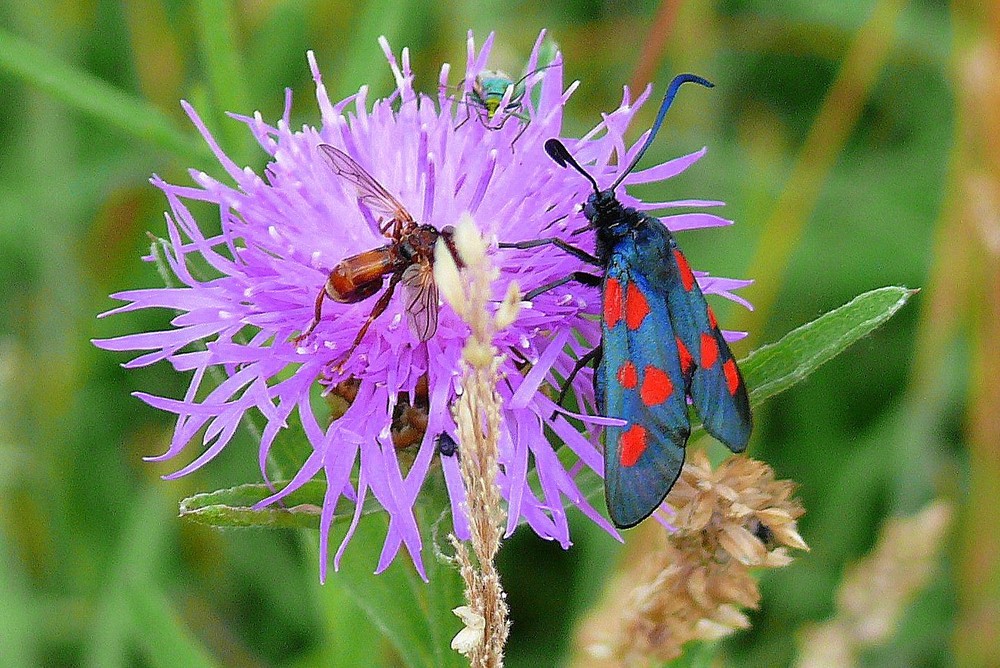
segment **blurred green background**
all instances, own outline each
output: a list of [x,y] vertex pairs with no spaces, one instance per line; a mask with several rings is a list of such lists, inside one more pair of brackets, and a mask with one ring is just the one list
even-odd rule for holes
[[[137,259],[148,249],[147,230],[162,235],[164,199],[146,180],[154,171],[173,183],[188,183],[187,167],[219,172],[182,114],[177,100],[190,99],[240,164],[262,167],[264,155],[225,110],[280,117],[285,86],[295,89],[294,124],[319,122],[304,51],[314,49],[334,100],[368,82],[377,96],[390,93],[391,77],[375,38],[411,48],[418,88],[433,89],[441,61],[464,64],[466,30],[498,32],[491,65],[516,73],[543,26],[565,54],[567,78],[584,82],[568,106],[567,135],[582,133],[619,104],[623,82],[664,84],[677,71],[694,71],[717,83],[706,104],[679,104],[650,161],[709,145],[699,166],[647,197],[724,199],[734,228],[686,234],[680,240],[695,267],[758,281],[742,293],[759,307],[752,315],[721,305],[720,321],[753,333],[735,348],[739,356],[869,289],[894,283],[924,289],[891,323],[758,412],[751,453],[798,483],[807,510],[799,529],[813,551],[760,581],[765,597],[749,631],[734,635],[720,650],[725,665],[786,665],[796,660],[798,632],[834,613],[834,592],[845,567],[870,550],[886,517],[914,513],[935,497],[954,501],[959,511],[928,586],[907,609],[893,640],[863,655],[865,665],[1000,665],[1000,526],[995,509],[1000,488],[1000,364],[992,343],[1000,330],[1000,11],[984,3],[929,0],[724,0],[716,3],[582,0],[559,2],[299,1],[1,0],[0,22],[0,441],[0,664],[5,666],[122,665],[355,665],[391,654],[333,578],[320,588],[312,544],[286,531],[219,532],[176,519],[177,500],[193,493],[258,479],[255,444],[245,435],[212,464],[178,482],[159,481],[169,469],[140,459],[166,449],[172,421],[128,395],[134,390],[179,397],[187,383],[166,365],[125,372],[122,356],[94,349],[89,339],[165,327],[170,313],[137,313],[97,322],[113,291],[161,284],[154,267]],[[585,521],[577,521],[569,552],[519,531],[500,556],[514,624],[509,647],[510,667],[565,663],[575,624],[594,602],[623,548]],[[652,119],[646,108],[633,137]]]

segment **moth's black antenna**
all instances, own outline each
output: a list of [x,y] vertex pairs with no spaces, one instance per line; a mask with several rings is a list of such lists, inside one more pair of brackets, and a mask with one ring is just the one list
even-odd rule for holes
[[652,126],[648,137],[631,163],[619,176],[609,189],[614,190],[635,167],[655,138],[674,99],[681,85],[688,82],[697,83],[710,89],[715,85],[704,78],[691,74],[680,74],[673,79],[668,87],[656,118]]
[[545,142],[544,147],[547,154],[558,164],[563,168],[570,166],[583,175],[593,186],[595,193],[600,193],[600,189],[596,181],[573,157],[562,143],[558,139],[550,138]]

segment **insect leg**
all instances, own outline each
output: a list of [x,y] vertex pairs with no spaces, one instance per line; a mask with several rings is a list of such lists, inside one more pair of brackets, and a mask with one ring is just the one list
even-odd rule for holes
[[511,150],[514,151],[514,145],[527,129],[530,124],[530,118],[526,115],[514,112],[516,113],[510,114],[516,117],[521,121],[522,121],[521,128],[513,140],[511,144]]
[[522,296],[522,301],[530,301],[541,294],[572,281],[576,281],[586,286],[596,287],[601,285],[602,277],[596,275],[578,271],[546,284],[532,290]]
[[395,289],[402,277],[402,272],[396,272],[391,278],[388,286],[385,291],[375,304],[367,319],[356,336],[352,344],[343,357],[338,367],[338,371],[341,371],[344,363],[348,360],[358,346],[371,325],[386,309],[391,299]]
[[[525,83],[528,78],[547,69],[554,67],[560,63],[550,62],[549,64],[535,68],[534,70],[527,72],[518,80],[513,84],[516,90],[523,84]],[[533,86],[538,83],[534,81],[531,85]],[[522,90],[522,97],[526,91],[526,90]],[[527,86],[523,87],[526,89]]]
[[318,324],[321,318],[322,305],[326,292],[326,284],[320,290],[315,301],[314,312],[314,316],[310,324],[305,331],[293,339],[293,343],[297,345],[308,336],[311,334]]
[[[571,372],[564,381],[556,402],[560,407],[569,390],[576,375],[585,367],[592,362],[600,360],[602,353],[602,346],[598,345],[582,356],[577,360]],[[555,418],[557,412],[553,412],[550,420]]]
[[596,257],[587,252],[572,245],[559,238],[551,237],[511,243],[499,243],[497,247],[502,248],[527,249],[546,245],[553,245],[567,253],[589,264],[599,267],[604,267],[603,263]]
[[457,100],[455,101],[465,107],[466,115],[464,119],[456,126],[455,126],[454,130],[457,130],[470,120],[472,112],[471,109],[472,105],[463,99],[461,100]]
[[512,114],[508,112],[498,110],[492,119],[488,119],[490,123],[500,115],[500,117],[496,125],[486,125],[487,129],[494,131],[501,131]]

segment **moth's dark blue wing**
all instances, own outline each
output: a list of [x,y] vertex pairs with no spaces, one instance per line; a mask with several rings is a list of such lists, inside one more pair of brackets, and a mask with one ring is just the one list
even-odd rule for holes
[[612,254],[603,285],[603,355],[598,366],[596,383],[603,414],[628,420],[625,426],[607,428],[605,450],[605,485],[607,506],[613,523],[620,528],[628,528],[639,523],[659,507],[680,473],[684,459],[684,450],[690,431],[685,394],[685,383],[666,300],[666,292],[650,280],[632,237],[626,237],[616,246]]
[[672,236],[660,222],[650,218],[650,224],[640,229],[638,244],[640,266],[656,267],[655,283],[663,287],[672,326],[677,338],[676,346],[687,383],[687,392],[707,431],[734,452],[746,450],[752,428],[752,418],[746,386],[732,353],[720,331],[717,322],[700,289],[687,261]]

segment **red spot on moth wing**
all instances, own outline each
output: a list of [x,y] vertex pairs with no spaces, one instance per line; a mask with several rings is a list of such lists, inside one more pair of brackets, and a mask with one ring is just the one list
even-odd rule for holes
[[710,369],[718,359],[719,354],[719,350],[717,342],[712,334],[706,333],[702,333],[701,338],[701,367],[704,369]]
[[644,319],[650,312],[650,308],[648,302],[640,289],[635,284],[630,282],[627,288],[627,292],[625,304],[625,317],[627,329],[635,330],[640,327]]
[[618,369],[617,378],[622,387],[626,389],[634,389],[638,383],[638,376],[636,368],[631,361],[627,361]]
[[686,374],[689,373],[694,364],[694,359],[687,348],[679,337],[675,337],[682,373]]
[[685,290],[690,291],[693,287],[695,282],[695,278],[691,269],[684,255],[678,248],[674,248],[673,253],[678,266],[682,283]]
[[707,314],[710,325],[713,329],[717,329],[718,325],[716,317],[712,309],[709,305],[707,308]]
[[622,317],[623,310],[621,285],[617,279],[613,278],[608,278],[605,283],[604,290],[603,299],[604,319],[608,329],[614,329],[617,324]]
[[643,382],[640,391],[640,397],[643,403],[647,406],[654,406],[665,402],[671,395],[673,391],[673,384],[668,374],[664,371],[656,367],[650,365],[645,368]]
[[619,455],[619,459],[622,466],[629,468],[635,465],[647,447],[647,432],[645,428],[639,425],[634,424],[622,435],[620,441],[621,449]]
[[739,375],[735,361],[730,358],[724,363],[723,368],[727,384],[728,391],[731,395],[735,395],[740,385],[740,380]]

